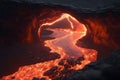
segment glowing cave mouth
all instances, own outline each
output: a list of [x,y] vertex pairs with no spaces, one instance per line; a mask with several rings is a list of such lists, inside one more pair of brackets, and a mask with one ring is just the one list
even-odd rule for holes
[[[76,70],[84,68],[84,66],[90,63],[91,62],[96,61],[97,57],[97,51],[93,49],[82,48],[82,47],[76,45],[77,41],[85,36],[86,36],[87,30],[86,26],[83,24],[79,22],[79,21],[69,14],[65,13],[63,13],[59,18],[51,22],[45,23],[44,23],[39,27],[38,32],[39,37],[41,38],[41,34],[42,28],[47,27],[46,30],[52,31],[52,34],[48,35],[48,37],[52,37],[55,39],[44,40],[44,45],[52,50],[49,52],[54,52],[60,55],[60,58],[58,59],[53,60],[40,63],[32,64],[34,65],[24,66],[20,67],[18,71],[13,74],[6,76],[5,76],[1,79],[6,80],[11,80],[11,76],[12,78],[14,75],[14,80],[31,80],[34,78],[32,77],[43,78],[43,77],[47,80],[51,80],[60,76],[64,76],[65,74],[61,73],[63,72],[61,71],[66,69],[65,65],[67,64],[68,65],[67,70]],[[49,72],[54,67],[56,68],[54,68],[55,70],[51,73],[55,73],[53,74],[49,74]],[[72,60],[73,63],[72,64],[70,60]],[[58,27],[53,27],[53,26],[57,26]]]
[[[46,29],[53,32],[53,33],[47,36],[51,37],[55,37],[53,38],[55,39],[47,40],[44,41],[45,45],[46,46],[50,48],[51,50],[51,52],[55,52],[59,54],[61,57],[62,58],[70,58],[68,57],[76,58],[84,56],[84,57],[86,61],[86,63],[88,63],[92,61],[95,61],[97,57],[96,54],[97,56],[97,52],[96,50],[83,48],[76,45],[77,41],[85,36],[87,32],[87,29],[84,24],[81,23],[76,19],[69,14],[65,13],[63,13],[59,18],[51,22],[47,23],[43,23],[40,27],[38,31],[38,34],[40,34],[42,29],[40,29],[47,26],[47,28]],[[55,26],[55,28],[52,27]],[[64,28],[65,27],[67,28]]]

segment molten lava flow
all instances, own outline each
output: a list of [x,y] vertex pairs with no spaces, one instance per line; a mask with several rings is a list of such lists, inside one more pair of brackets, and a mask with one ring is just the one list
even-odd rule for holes
[[[93,61],[96,61],[97,56],[97,52],[96,50],[83,48],[76,45],[77,41],[85,36],[87,32],[86,26],[75,19],[75,18],[70,15],[66,13],[63,13],[59,18],[51,22],[45,23],[41,25],[38,31],[38,33],[39,37],[42,30],[45,26],[49,26],[45,29],[52,31],[53,33],[47,36],[52,37],[54,37],[54,39],[46,40],[44,42],[46,47],[49,47],[51,50],[51,52],[54,52],[59,54],[60,56],[60,58],[58,59],[45,62],[39,63],[32,65],[20,67],[18,71],[13,74],[6,76],[5,76],[1,79],[5,80],[9,80],[13,78],[11,77],[14,77],[14,80],[32,80],[33,77],[37,77],[40,78],[44,77],[48,80],[50,80],[54,77],[48,76],[46,76],[45,73],[55,66],[57,66],[57,69],[55,69],[59,72],[55,74],[55,77],[57,77],[61,75],[61,74],[60,70],[61,72],[64,68],[65,69],[64,65],[60,65],[59,63],[64,60],[63,64],[67,64],[68,63],[67,60],[71,58],[76,59],[82,57],[85,59],[81,60],[78,60],[82,63],[77,63],[74,65],[72,65],[68,68],[76,70],[81,69],[86,65]],[[70,27],[65,29],[61,27],[62,28],[51,28],[52,25],[59,23],[57,22],[64,20],[62,19],[66,19],[68,22]]]

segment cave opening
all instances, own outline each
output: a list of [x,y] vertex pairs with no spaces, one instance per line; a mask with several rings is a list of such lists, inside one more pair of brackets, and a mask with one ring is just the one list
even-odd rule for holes
[[[46,28],[40,29],[44,32],[40,33],[43,35],[41,39],[38,33],[39,28],[41,24],[48,22],[51,22],[57,19],[61,16],[62,13],[67,13],[71,15],[77,19],[80,22],[84,24],[87,30],[86,35],[86,36],[78,40],[76,43],[77,46],[81,46],[81,47],[90,49],[94,49],[98,52],[97,55],[97,59],[99,60],[107,56],[113,51],[117,49],[119,49],[120,46],[118,45],[120,44],[118,35],[120,26],[118,22],[115,22],[120,20],[119,14],[114,13],[107,11],[109,12],[97,13],[80,13],[73,9],[69,9],[68,7],[63,8],[62,6],[56,6],[58,7],[52,6],[42,7],[38,5],[33,7],[31,7],[28,5],[30,8],[30,9],[26,7],[24,10],[24,6],[21,6],[14,9],[10,16],[8,19],[3,20],[3,30],[11,30],[7,32],[12,33],[10,34],[6,34],[5,33],[6,37],[2,37],[0,43],[4,45],[5,48],[3,49],[6,50],[6,46],[5,45],[10,46],[10,49],[9,47],[8,51],[14,51],[11,53],[16,53],[18,47],[20,50],[17,51],[21,51],[23,50],[23,54],[20,52],[17,54],[10,55],[9,54],[10,60],[12,56],[18,58],[19,55],[22,57],[23,56],[29,56],[27,57],[19,58],[20,59],[16,61],[17,68],[18,70],[18,65],[19,63],[19,67],[23,66],[19,70],[23,71],[27,70],[29,72],[31,69],[35,71],[38,69],[36,68],[24,68],[28,65],[29,66],[38,65],[35,65],[39,62],[47,64],[48,63],[46,62],[51,60],[51,63],[53,63],[52,60],[55,60],[60,58],[60,55],[57,54],[57,52],[50,53],[50,48],[44,46],[45,44],[44,42],[46,38],[48,39],[46,40],[53,40],[54,38],[54,36],[51,38],[45,37],[44,35],[54,34],[50,30],[46,30],[48,26],[44,27]],[[59,68],[56,66],[54,66],[43,74],[50,77],[46,77],[46,79],[51,78],[62,77],[65,75],[70,75],[67,72],[59,75],[57,75],[59,70],[60,72],[61,67]],[[14,74],[9,76],[3,77],[4,78],[12,78],[17,79],[17,75],[16,76]],[[66,24],[67,20],[63,20],[65,21],[59,23],[58,25],[63,26],[61,23],[65,22]],[[8,37],[14,34],[11,40],[7,40],[10,38]],[[52,76],[50,72],[52,69],[54,72],[54,74]],[[13,59],[9,63],[11,65],[12,61],[14,66],[14,59]],[[32,77],[42,78],[41,77],[41,75],[40,75]],[[63,62],[66,62],[66,60],[64,59],[58,64],[61,64],[63,60]],[[64,66],[67,68],[69,68],[68,64]],[[12,15],[15,14],[14,17],[11,18],[11,15]],[[74,59],[72,58],[67,61],[71,60],[74,61]],[[7,23],[12,23],[9,25],[5,24]],[[17,30],[15,26],[19,26]],[[71,73],[75,71],[73,70],[69,71],[71,72]],[[23,75],[18,75],[19,76],[22,78]],[[11,45],[16,46],[11,48],[11,46]],[[83,61],[83,58],[77,58],[81,60],[82,59]],[[65,30],[61,30],[62,34],[63,32]],[[2,65],[6,66],[7,63]],[[64,29],[69,29],[65,27],[64,27]],[[11,19],[12,19],[10,22],[8,21]],[[27,21],[26,24],[24,21]],[[24,22],[20,21],[20,20],[24,20],[22,21]],[[60,28],[59,26],[56,28]],[[31,13],[28,15],[26,14]],[[54,29],[54,25],[53,28],[51,29]],[[41,7],[41,8],[37,8],[39,7]],[[59,31],[58,29],[57,33]],[[9,59],[6,61],[6,62],[9,60]],[[32,9],[34,10],[29,10]],[[20,26],[18,25],[21,24]],[[8,44],[5,43],[7,42]]]

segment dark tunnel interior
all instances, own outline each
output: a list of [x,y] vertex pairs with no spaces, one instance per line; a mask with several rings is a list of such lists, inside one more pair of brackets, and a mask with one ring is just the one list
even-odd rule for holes
[[24,3],[24,4],[12,2],[13,3],[10,2],[6,3],[0,3],[0,65],[1,63],[0,70],[0,77],[13,73],[18,70],[19,67],[22,66],[27,65],[34,64],[38,62],[42,62],[51,60],[59,58],[60,57],[57,53],[50,54],[50,49],[44,46],[43,45],[43,39],[39,40],[37,33],[38,28],[40,24],[48,19],[53,17],[58,16],[62,13],[68,13],[75,17],[75,18],[81,22],[86,25],[88,31],[86,36],[77,42],[77,46],[82,45],[82,47],[94,49],[98,51],[98,57],[97,59],[99,60],[109,55],[111,52],[120,48],[120,23],[119,25],[120,17],[120,13],[118,12],[112,12],[109,10],[99,13],[80,13],[73,9],[69,9],[68,7],[56,6],[43,5],[35,4]]

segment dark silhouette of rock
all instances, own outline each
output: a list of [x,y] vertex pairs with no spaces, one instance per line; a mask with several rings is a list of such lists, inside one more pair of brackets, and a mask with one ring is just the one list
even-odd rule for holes
[[49,70],[44,73],[45,76],[48,76],[54,74],[54,73],[58,68],[59,67],[55,66],[53,67]]
[[75,71],[71,74],[69,75],[67,75],[61,78],[63,80],[120,80],[120,50],[116,50],[118,51],[115,51],[109,55],[109,56],[103,59],[96,61],[98,62],[91,63],[86,66],[85,67],[85,68],[81,70]]
[[40,79],[35,77],[31,80],[40,80]]

